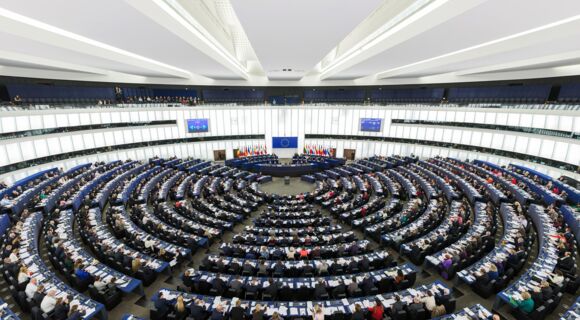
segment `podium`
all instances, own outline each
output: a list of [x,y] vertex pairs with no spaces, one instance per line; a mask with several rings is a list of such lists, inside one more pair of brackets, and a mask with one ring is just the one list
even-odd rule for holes
[[289,185],[290,183],[290,177],[288,176],[284,176],[284,183],[285,185]]

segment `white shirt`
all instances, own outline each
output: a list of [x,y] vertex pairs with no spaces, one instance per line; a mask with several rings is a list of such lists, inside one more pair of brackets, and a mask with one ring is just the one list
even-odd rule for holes
[[56,299],[54,297],[47,295],[43,298],[43,299],[40,306],[41,310],[45,313],[48,313],[52,311],[55,307],[56,303]]
[[145,241],[144,240],[144,244],[145,248],[153,248],[154,244],[155,246],[155,241],[150,239]]
[[12,263],[16,263],[19,260],[17,255],[13,252],[12,252],[9,257],[9,261]]
[[29,277],[26,273],[22,272],[19,272],[17,277],[18,283],[19,284],[26,283],[24,282],[28,281]]
[[427,310],[432,311],[436,306],[436,304],[434,296],[427,296],[422,298],[422,301],[425,305],[427,309]]
[[28,283],[25,289],[25,292],[26,296],[30,299],[32,299],[37,289],[37,285],[35,285],[32,281]]
[[107,284],[105,282],[101,281],[95,281],[94,284],[93,284],[96,289],[101,292],[105,291]]

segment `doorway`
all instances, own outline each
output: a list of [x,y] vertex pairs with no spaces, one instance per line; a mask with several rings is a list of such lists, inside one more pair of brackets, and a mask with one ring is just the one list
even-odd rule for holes
[[226,157],[226,151],[224,150],[215,150],[213,151],[214,155],[214,161],[225,161]]
[[344,149],[344,158],[347,160],[355,160],[356,149]]

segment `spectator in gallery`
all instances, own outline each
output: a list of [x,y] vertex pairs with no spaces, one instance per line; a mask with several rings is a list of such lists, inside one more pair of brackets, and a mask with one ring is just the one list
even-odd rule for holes
[[20,95],[15,95],[17,96],[14,96],[13,100],[13,104],[16,105],[21,105],[22,103],[22,99]]

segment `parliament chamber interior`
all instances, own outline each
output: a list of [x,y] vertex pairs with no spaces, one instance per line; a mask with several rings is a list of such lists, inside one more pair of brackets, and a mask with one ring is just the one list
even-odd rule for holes
[[580,319],[580,1],[472,0],[367,0],[363,1],[251,0],[0,0],[0,320],[150,319],[155,320],[507,320]]

